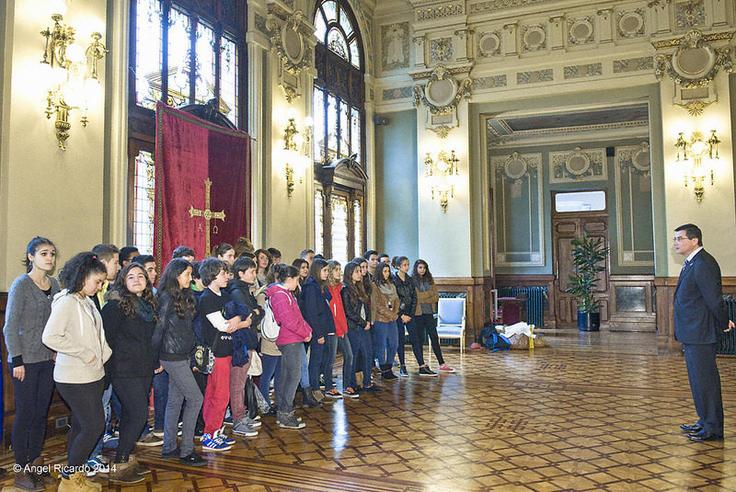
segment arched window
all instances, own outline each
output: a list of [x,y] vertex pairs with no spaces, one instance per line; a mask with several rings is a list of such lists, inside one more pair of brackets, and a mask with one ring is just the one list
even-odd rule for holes
[[154,110],[157,102],[162,101],[176,107],[191,104],[204,104],[213,99],[218,99],[218,110],[239,128],[245,128],[246,101],[245,97],[246,53],[244,41],[247,29],[246,0],[130,0],[129,57],[129,121],[128,224],[127,243],[138,247],[141,252],[153,253],[154,156],[155,132]]
[[364,56],[361,35],[354,15],[346,0],[317,0],[314,19],[316,37],[318,42],[315,52],[317,73],[313,97],[314,127],[314,152],[317,178],[315,197],[315,247],[326,256],[345,262],[362,253],[364,246],[364,201],[366,176],[364,168],[365,114]]

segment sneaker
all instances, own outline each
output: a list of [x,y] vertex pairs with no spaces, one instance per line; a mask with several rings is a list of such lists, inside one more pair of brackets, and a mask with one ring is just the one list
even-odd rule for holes
[[224,425],[231,426],[233,425],[233,421],[232,416],[228,416],[224,418],[223,423]]
[[257,416],[253,418],[246,417],[242,420],[251,427],[256,428],[256,429],[261,427],[262,426],[262,422],[260,420],[260,416],[257,415]]
[[325,381],[323,376],[320,376],[319,381],[319,386],[321,390],[324,390],[326,387]]
[[195,430],[195,434],[194,435],[197,440],[201,441],[202,437],[204,434],[203,430],[199,429],[197,430]]
[[232,432],[237,435],[247,437],[256,437],[258,434],[258,430],[251,426],[246,423],[244,419],[239,421],[234,424]]
[[165,453],[162,449],[161,457],[164,459],[178,459],[180,456],[180,449],[178,448],[174,448],[176,449],[166,452]]
[[216,452],[221,452],[229,450],[232,448],[232,445],[228,445],[224,442],[222,440],[213,438],[213,436],[209,434],[203,434],[202,438],[201,445],[203,451]]
[[456,370],[447,364],[444,364],[439,367],[439,371],[444,372],[450,373],[454,373],[457,371]]
[[283,428],[288,429],[292,429],[297,430],[306,427],[305,423],[298,420],[293,413],[282,416],[279,420],[278,425]]
[[346,398],[350,398],[352,399],[359,398],[359,395],[357,391],[350,387],[347,387],[343,392],[343,396]]
[[106,446],[104,447],[110,447],[106,444],[119,440],[119,436],[117,433],[107,432],[106,432],[103,437],[103,442]]
[[399,375],[401,377],[408,377],[409,375],[407,369],[405,368],[407,367],[402,365],[400,368]]
[[196,453],[193,452],[187,456],[179,458],[181,463],[185,465],[194,466],[203,466],[207,464],[207,460],[206,460]]
[[327,398],[335,399],[339,399],[343,398],[343,395],[335,388],[333,388],[324,393]]
[[223,432],[223,428],[222,428],[215,432],[214,437],[216,439],[218,439],[225,443],[226,445],[231,446],[235,445],[237,442],[236,440],[228,436]]
[[162,430],[154,429],[151,433],[155,436],[161,438],[165,437],[164,436],[164,430]]
[[437,376],[437,373],[431,370],[428,366],[424,366],[419,369],[419,373],[417,373],[421,376],[430,377]]
[[373,385],[365,387],[363,391],[370,393],[377,393],[382,391],[377,385],[373,384]]
[[163,438],[157,437],[152,433],[148,433],[144,438],[138,440],[137,444],[144,447],[150,447],[161,446],[163,443]]
[[86,463],[86,473],[85,471],[87,477],[92,477],[99,473],[100,474],[108,474],[110,470],[109,462],[108,464],[101,455],[99,455],[89,459]]

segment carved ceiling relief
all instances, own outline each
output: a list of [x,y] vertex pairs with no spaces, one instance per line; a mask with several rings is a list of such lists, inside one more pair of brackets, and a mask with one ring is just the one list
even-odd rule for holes
[[568,20],[568,39],[571,45],[581,45],[591,43],[595,41],[594,21],[592,17],[581,17],[583,18],[571,19]]
[[536,25],[526,25],[522,26],[521,31],[522,48],[524,52],[533,52],[542,50],[547,47],[547,33],[544,24],[538,24]]
[[[458,83],[452,72],[443,65],[439,65],[429,73],[415,75],[415,80],[429,79],[425,84],[420,83],[414,86],[414,106],[424,105],[428,109],[425,127],[435,132],[443,139],[451,130],[459,125],[457,117],[457,106],[462,99],[470,97],[472,88],[472,80],[468,77]],[[462,70],[467,73],[468,68]]]
[[501,35],[499,31],[494,31],[492,32],[483,32],[478,38],[478,53],[483,57],[492,57],[500,54],[502,45],[501,40]]
[[448,37],[430,40],[430,58],[433,63],[446,62],[452,59],[454,54],[452,38]]
[[689,29],[705,25],[706,18],[704,0],[687,0],[685,1],[680,1],[675,3],[675,17],[676,27],[679,29]]
[[[729,73],[733,71],[733,49],[729,46],[734,32],[723,32],[704,35],[701,31],[694,29],[689,31],[682,37],[652,43],[658,53],[655,57],[655,74],[660,81],[667,75],[675,82],[675,104],[685,107],[694,117],[702,114],[704,107],[716,100],[715,86],[712,81],[721,70]],[[714,46],[720,42],[725,42],[726,46],[718,47]]]
[[645,17],[645,10],[640,8],[641,9],[629,10],[623,10],[618,12],[616,18],[616,29],[617,33],[620,38],[628,39],[640,37],[644,35],[646,30]]
[[306,20],[303,12],[298,10],[282,18],[274,12],[270,13],[266,22],[266,27],[270,35],[272,50],[278,58],[280,63],[279,78],[279,84],[289,104],[301,95],[301,87],[300,76],[302,71],[312,66],[314,57],[312,45],[306,40],[311,40],[313,36],[309,24]]

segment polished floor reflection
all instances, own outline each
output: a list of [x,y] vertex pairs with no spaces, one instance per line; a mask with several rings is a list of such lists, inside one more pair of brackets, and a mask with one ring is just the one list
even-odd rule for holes
[[[158,459],[159,447],[139,450],[139,458],[155,469],[146,483],[125,490],[149,490],[203,491],[232,490],[406,491],[511,490],[736,490],[736,457],[735,406],[736,358],[719,357],[726,417],[726,439],[722,442],[688,443],[678,430],[679,423],[695,420],[682,355],[675,349],[658,342],[654,335],[620,334],[582,334],[559,331],[546,334],[550,347],[528,352],[467,352],[461,357],[457,350],[447,349],[448,361],[459,373],[430,378],[412,377],[382,384],[385,392],[351,401],[340,400],[318,409],[300,410],[308,426],[302,431],[281,430],[266,417],[259,437],[240,441],[232,451],[211,458],[208,468],[192,469]],[[65,439],[54,439],[47,446],[48,458],[62,460]],[[2,465],[12,464],[10,455],[3,455]]]

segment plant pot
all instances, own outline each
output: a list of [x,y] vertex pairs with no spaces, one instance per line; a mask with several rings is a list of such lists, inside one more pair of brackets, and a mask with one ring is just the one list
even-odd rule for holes
[[577,326],[580,331],[589,331],[590,324],[590,320],[589,313],[584,311],[577,311]]
[[589,331],[599,331],[600,329],[600,313],[598,312],[592,312],[590,313],[589,314]]

